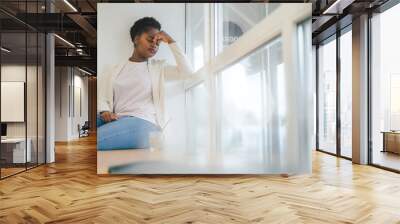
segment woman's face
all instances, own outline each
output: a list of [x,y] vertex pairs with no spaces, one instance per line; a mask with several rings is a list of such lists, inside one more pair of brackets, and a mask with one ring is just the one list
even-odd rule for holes
[[159,30],[155,28],[149,28],[148,30],[135,38],[135,45],[136,43],[135,50],[139,55],[143,57],[148,58],[152,57],[157,53],[160,41],[161,40],[155,41],[153,41],[154,37],[155,34],[159,32]]

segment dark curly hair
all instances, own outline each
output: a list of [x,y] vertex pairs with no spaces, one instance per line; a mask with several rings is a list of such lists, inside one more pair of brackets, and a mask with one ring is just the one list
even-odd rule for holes
[[155,28],[159,30],[161,30],[161,25],[157,20],[152,17],[144,17],[136,21],[130,29],[130,34],[132,42],[136,36],[140,35],[144,32],[145,32],[150,28]]

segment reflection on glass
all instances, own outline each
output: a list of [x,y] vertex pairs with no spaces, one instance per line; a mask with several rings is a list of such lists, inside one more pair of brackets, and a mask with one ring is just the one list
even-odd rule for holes
[[262,52],[258,52],[223,71],[220,75],[219,88],[221,106],[220,117],[221,126],[220,131],[220,148],[225,159],[231,157],[231,161],[227,159],[223,162],[230,162],[234,164],[236,159],[245,159],[260,163],[262,160],[263,127],[262,126],[262,104],[261,79],[262,73],[261,66],[252,67],[252,59],[256,59],[260,62]]
[[352,156],[352,35],[351,30],[342,35],[340,38],[340,76],[340,110],[341,132],[341,155],[351,158]]
[[280,38],[271,42],[261,49],[226,69],[218,76],[218,98],[220,118],[219,137],[218,142],[221,155],[224,164],[228,165],[239,164],[252,164],[246,169],[263,169],[268,172],[277,172],[288,169],[287,159],[287,125],[286,120],[288,111],[287,108],[287,82],[285,74],[282,53],[282,46]]
[[[398,41],[400,38],[400,33],[393,27],[398,27],[398,21],[400,21],[400,5],[397,5],[381,13],[372,16],[372,38],[372,58],[371,103],[371,116],[372,124],[371,126],[373,151],[372,154],[372,163],[397,170],[400,170],[400,107],[399,103],[400,95],[400,66],[398,54],[400,51],[400,45]],[[384,139],[383,132],[386,132],[387,139]]]
[[232,3],[228,4],[218,4],[218,15],[217,34],[218,44],[217,48],[219,53],[227,46],[228,46],[234,42],[247,31],[251,29],[255,25],[263,19],[274,11],[279,5],[279,3],[254,3],[250,4],[236,3]]
[[318,137],[319,149],[332,153],[336,153],[336,42],[337,41],[333,40],[319,47],[319,56],[318,87],[318,99],[319,125],[318,123],[319,130]]

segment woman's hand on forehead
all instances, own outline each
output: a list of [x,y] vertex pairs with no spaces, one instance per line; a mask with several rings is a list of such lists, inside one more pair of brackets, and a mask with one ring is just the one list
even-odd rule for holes
[[153,41],[157,42],[158,45],[159,43],[160,40],[166,43],[169,43],[174,42],[174,41],[169,34],[168,34],[164,31],[160,31],[156,33],[153,37]]

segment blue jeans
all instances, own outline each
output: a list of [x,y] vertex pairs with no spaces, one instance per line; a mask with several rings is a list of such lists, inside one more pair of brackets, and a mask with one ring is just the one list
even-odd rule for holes
[[112,150],[117,149],[141,149],[150,147],[149,140],[149,136],[150,132],[158,131],[162,130],[158,126],[150,122],[143,119],[131,116],[123,116],[116,120],[109,122],[104,122],[100,115],[97,115],[97,149],[100,151]]

